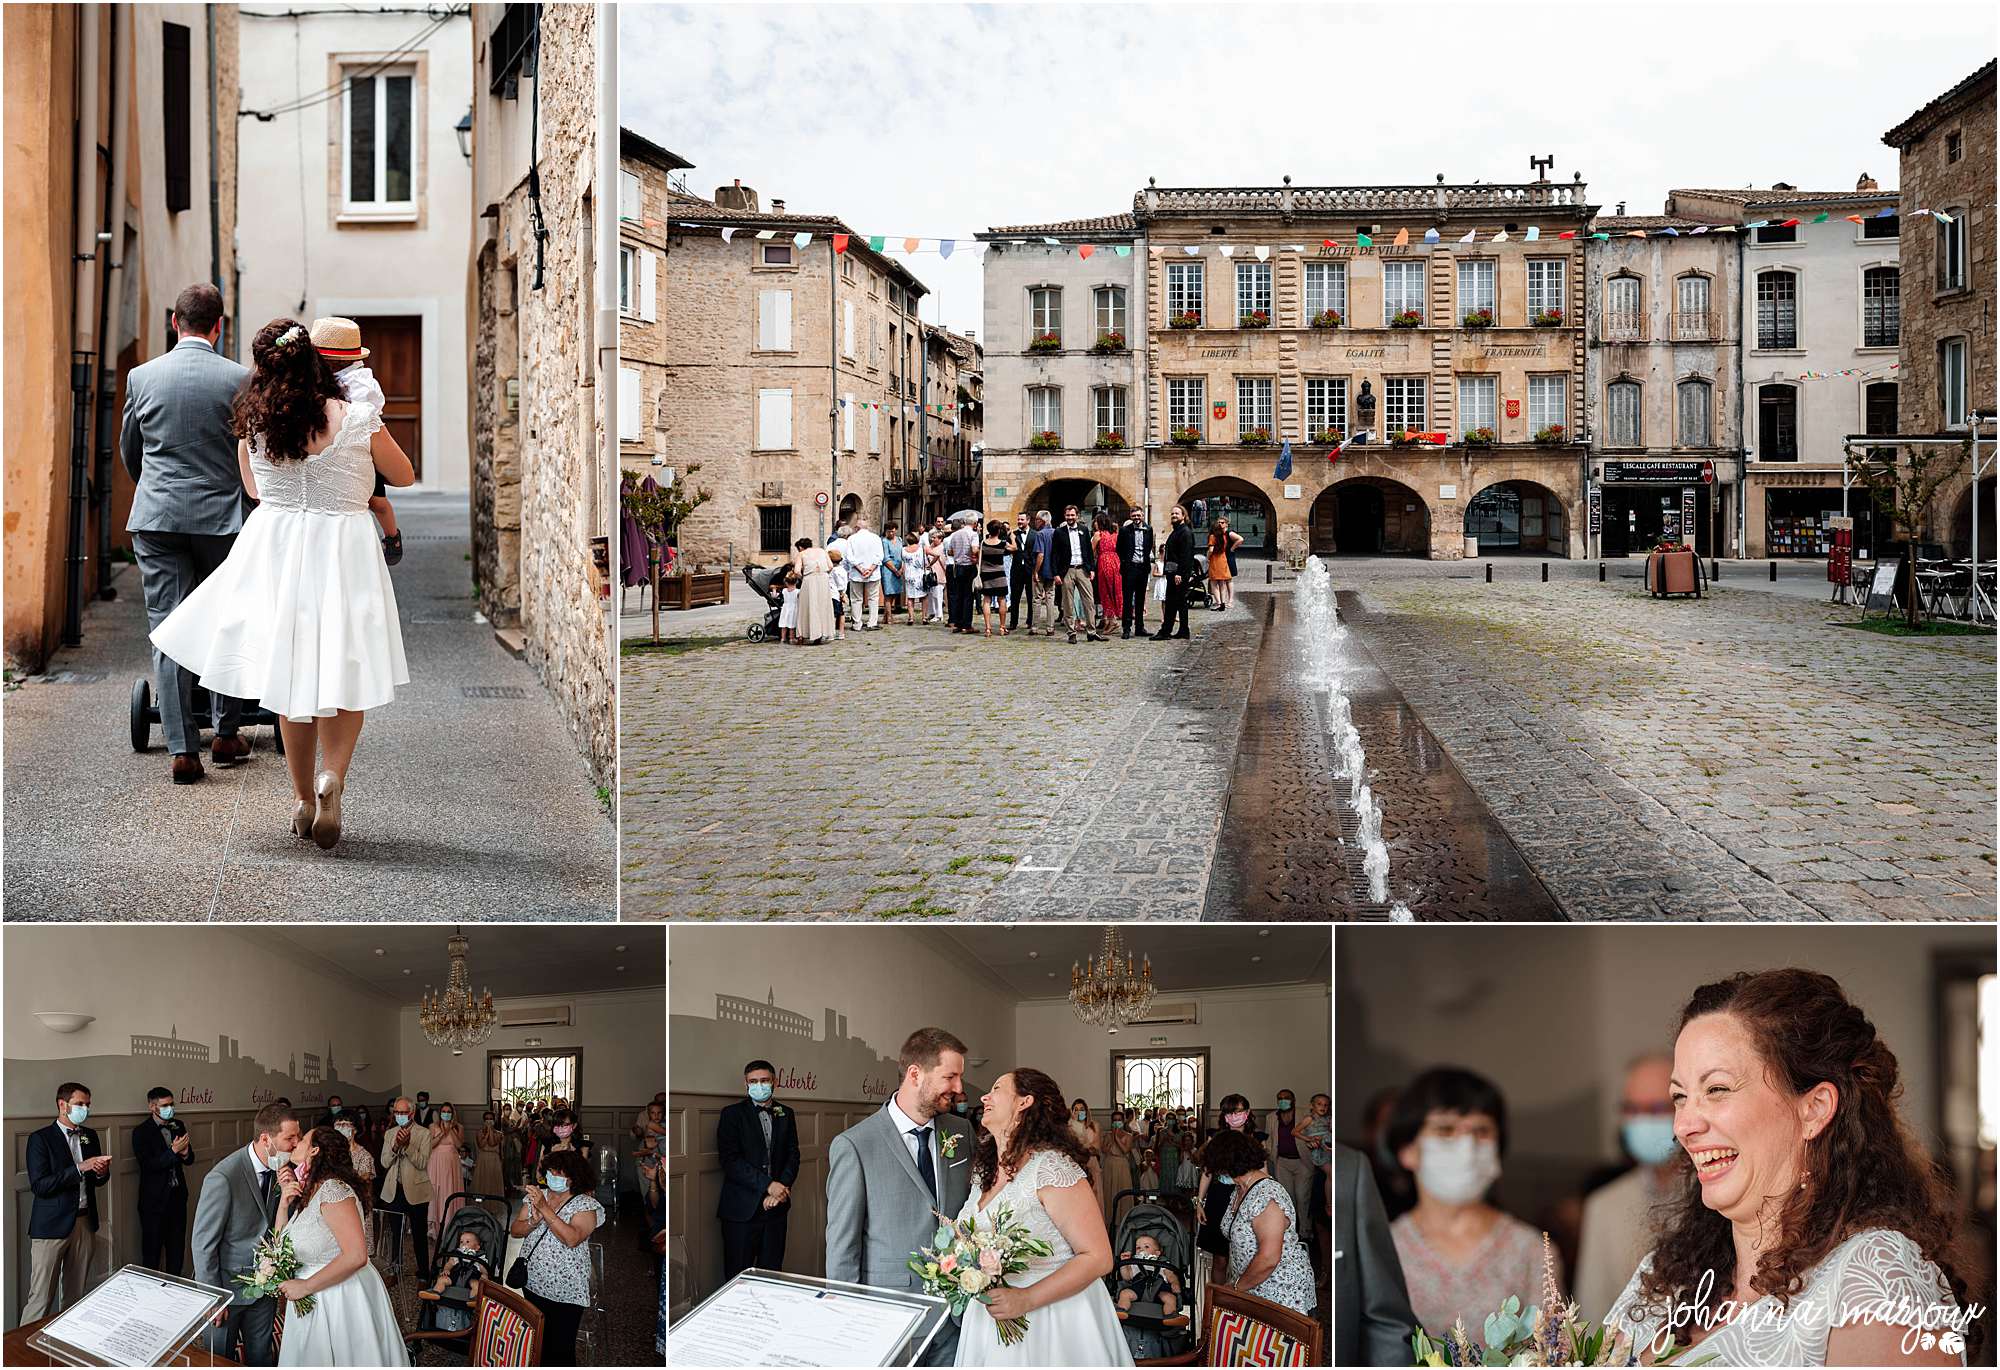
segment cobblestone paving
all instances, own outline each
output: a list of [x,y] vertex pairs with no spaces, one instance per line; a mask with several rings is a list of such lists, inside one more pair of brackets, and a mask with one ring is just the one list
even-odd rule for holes
[[1198,613],[1193,643],[1112,640],[1071,646],[1060,637],[955,638],[942,627],[896,627],[813,648],[733,643],[673,656],[628,654],[622,672],[623,917],[697,917],[1168,918],[1199,917],[1257,638],[1247,611],[1224,614]]
[[1655,601],[1629,583],[1567,580],[1538,584],[1531,564],[1503,564],[1495,584],[1483,584],[1466,564],[1341,560],[1332,564],[1345,619],[1445,746],[1572,918],[1974,918],[1994,915],[1995,639],[1893,639],[1837,626],[1855,611],[1802,599],[1729,590],[1703,601]]

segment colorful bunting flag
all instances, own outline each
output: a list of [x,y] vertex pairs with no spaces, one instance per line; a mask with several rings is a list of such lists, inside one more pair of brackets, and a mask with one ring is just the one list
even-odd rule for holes
[[1476,229],[1469,229],[1464,236],[1457,240],[1460,244],[1469,244],[1476,241]]
[[1259,261],[1267,261],[1270,254],[1270,248],[1266,245],[1258,245],[1255,249],[1255,253]]
[[1822,211],[1809,222],[1816,224],[1828,221],[1830,217],[1830,211]]
[[1796,227],[1800,225],[1801,220],[1797,218],[1792,218],[1781,222],[1778,226],[1782,228]]
[[910,237],[903,240],[903,247],[906,254],[914,255],[918,250],[922,240],[916,237]]
[[775,231],[767,229],[756,232],[755,237],[761,241],[767,241],[774,240],[777,235]]
[[1122,258],[1127,258],[1131,255],[1132,249],[1130,245],[1119,245],[1114,248],[1115,255]]
[[1496,243],[1509,241],[1509,236],[1504,228],[1497,232],[1490,241]]
[[1336,244],[1334,239],[1328,238],[1323,240],[1323,247],[1329,249],[1334,248]]
[[1043,242],[1046,246],[1053,247],[1060,247],[1059,240],[1052,236],[1043,236]]
[[720,230],[722,239],[725,243],[730,242],[736,229],[733,227],[725,227]]
[[1087,260],[1094,254],[1095,250],[1094,245],[1088,244],[1080,244],[1077,250],[1080,259]]
[[1559,240],[1565,240],[1574,239],[1577,235],[1575,230],[1561,232],[1557,235]]
[[1367,234],[1357,230],[1356,239],[1357,246],[1373,246],[1373,239]]
[[1878,218],[1893,217],[1898,213],[1895,207],[1884,207],[1874,216]]
[[1409,245],[1409,232],[1406,226],[1398,230],[1393,240],[1392,245],[1400,247]]
[[1226,244],[1218,245],[1218,252],[1226,259],[1232,257],[1234,249],[1233,246]]
[[795,233],[793,240],[796,248],[803,251],[810,243],[813,235],[809,232]]
[[844,233],[837,233],[832,236],[833,247],[836,255],[846,254],[851,235]]
[[869,235],[868,240],[869,248],[878,253],[883,252],[885,245],[885,235]]
[[1200,251],[1200,247],[1196,245],[1184,245],[1183,250],[1186,255],[1192,256],[1199,255]]
[[1864,222],[1863,216],[1856,214],[1845,216],[1846,220],[1853,223],[1860,224]]
[[1538,226],[1529,226],[1525,232],[1525,241],[1534,242],[1539,240],[1540,231]]
[[1440,242],[1441,238],[1439,231],[1435,228],[1431,228],[1425,232],[1423,241],[1427,244],[1436,244]]
[[952,254],[955,248],[955,239],[940,239],[939,248],[941,258],[948,259]]

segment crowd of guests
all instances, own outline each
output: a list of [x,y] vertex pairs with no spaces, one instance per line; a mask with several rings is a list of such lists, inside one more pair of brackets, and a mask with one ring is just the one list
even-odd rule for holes
[[854,513],[822,548],[809,537],[798,538],[789,566],[771,585],[782,641],[803,646],[845,639],[848,632],[877,632],[901,618],[908,625],[947,623],[953,634],[999,636],[1024,631],[1102,642],[1116,629],[1123,639],[1146,635],[1148,591],[1160,606],[1154,640],[1189,639],[1188,598],[1203,579],[1220,608],[1229,607],[1242,537],[1218,517],[1199,544],[1184,506],[1172,506],[1170,533],[1161,541],[1137,508],[1121,524],[1105,511],[1086,523],[1072,504],[1057,523],[1048,510],[1017,514],[1014,526],[967,511],[951,522],[942,516],[905,534],[893,521],[878,535],[864,514]]

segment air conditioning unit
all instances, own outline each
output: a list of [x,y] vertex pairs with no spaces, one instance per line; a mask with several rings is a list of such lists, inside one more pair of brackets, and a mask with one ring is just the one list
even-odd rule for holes
[[1199,1002],[1194,1000],[1182,1001],[1156,1001],[1146,1015],[1131,1020],[1131,1026],[1150,1025],[1169,1025],[1176,1024],[1193,1025],[1199,1023]]
[[499,1010],[498,1026],[503,1028],[556,1027],[569,1027],[573,1025],[572,1007],[566,1004],[556,1005],[503,1008]]

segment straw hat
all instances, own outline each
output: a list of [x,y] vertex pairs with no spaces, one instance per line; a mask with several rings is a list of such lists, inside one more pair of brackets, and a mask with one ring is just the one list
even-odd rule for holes
[[365,359],[370,355],[369,349],[360,346],[360,329],[353,320],[340,317],[322,317],[314,320],[310,330],[311,341],[317,350],[330,361],[350,362]]

